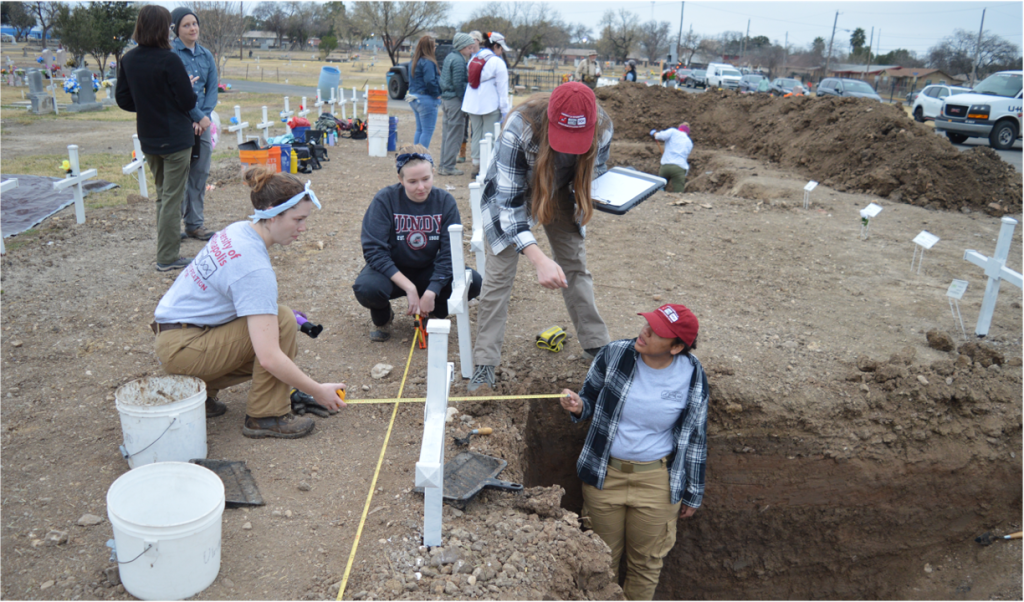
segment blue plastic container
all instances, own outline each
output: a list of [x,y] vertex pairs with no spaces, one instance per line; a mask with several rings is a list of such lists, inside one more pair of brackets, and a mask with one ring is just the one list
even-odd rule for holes
[[290,158],[292,147],[291,145],[283,145],[274,145],[275,148],[279,148],[281,153],[280,165],[282,173],[290,173]]
[[397,149],[397,135],[398,117],[393,116],[389,118],[389,129],[387,145],[387,152],[395,152]]
[[291,129],[291,131],[295,141],[300,143],[305,141],[306,134],[310,128],[309,126],[299,126]]
[[337,88],[340,83],[340,72],[336,67],[329,66],[322,67],[318,83],[318,87],[322,99],[326,102],[331,98],[331,90]]

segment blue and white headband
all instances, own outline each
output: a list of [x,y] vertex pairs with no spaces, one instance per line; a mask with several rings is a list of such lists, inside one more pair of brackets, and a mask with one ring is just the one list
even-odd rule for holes
[[403,153],[396,156],[396,167],[399,174],[407,163],[413,160],[421,160],[428,161],[433,167],[433,162],[432,158],[429,154],[415,153]]
[[310,181],[307,180],[303,191],[292,197],[284,203],[267,209],[256,209],[253,215],[248,217],[255,223],[263,219],[269,219],[280,214],[296,205],[307,196],[308,196],[317,209],[321,209],[322,207],[315,194],[310,187]]

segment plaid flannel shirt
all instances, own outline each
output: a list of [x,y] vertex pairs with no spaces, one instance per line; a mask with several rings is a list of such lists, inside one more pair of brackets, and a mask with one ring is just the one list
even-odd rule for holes
[[[496,160],[491,162],[485,178],[485,185],[481,200],[482,218],[487,239],[495,255],[513,243],[520,254],[528,245],[537,244],[531,229],[536,223],[529,211],[531,196],[530,185],[539,147],[530,124],[518,110],[512,113],[502,131],[497,150]],[[599,147],[593,172],[594,179],[606,172],[613,132],[612,120],[602,108],[598,105],[598,122],[595,135],[599,136]],[[581,233],[585,238],[585,226],[578,224]]]
[[[590,368],[583,387],[579,394],[584,406],[580,418],[570,415],[574,422],[592,419],[585,443],[577,463],[577,472],[582,481],[599,489],[603,488],[612,443],[617,431],[624,401],[628,394],[636,372],[636,363],[642,360],[634,348],[636,339],[612,341],[598,353]],[[707,379],[701,364],[694,355],[687,355],[694,368],[687,405],[673,429],[675,444],[674,457],[670,469],[671,503],[683,502],[687,506],[700,507],[704,491],[707,454],[706,431],[709,390]]]

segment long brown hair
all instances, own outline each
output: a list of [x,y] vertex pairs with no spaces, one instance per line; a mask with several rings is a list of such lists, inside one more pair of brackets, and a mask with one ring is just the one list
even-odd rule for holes
[[419,41],[414,52],[411,64],[409,78],[415,77],[416,66],[420,58],[426,58],[435,64],[437,68],[437,62],[435,52],[435,43],[432,37],[428,35],[424,35]]
[[285,173],[278,173],[266,166],[257,165],[246,170],[244,174],[244,181],[251,189],[251,201],[254,209],[268,209],[284,203],[305,189],[304,185],[293,175]]
[[132,38],[138,45],[167,49],[171,48],[170,40],[171,14],[166,8],[158,5],[146,5],[141,8],[138,15]]
[[[548,141],[548,123],[547,110],[551,93],[538,93],[530,97],[517,109],[530,125],[533,133],[533,141],[539,146],[530,184],[531,194],[531,214],[539,224],[550,224],[556,216],[557,201],[554,196],[557,191],[551,189],[555,174],[555,163],[556,151],[552,149]],[[593,203],[591,197],[591,182],[601,134],[608,128],[607,117],[599,110],[599,119],[591,146],[586,153],[577,156],[573,187],[575,198],[575,219],[583,225],[587,224],[593,216]]]

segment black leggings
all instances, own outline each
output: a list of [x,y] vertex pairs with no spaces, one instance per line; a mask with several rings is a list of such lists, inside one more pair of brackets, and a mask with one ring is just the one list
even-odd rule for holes
[[[391,316],[390,300],[406,296],[406,292],[389,278],[366,265],[357,277],[352,287],[358,302],[370,310],[373,323],[379,327],[387,323]],[[399,269],[416,286],[417,292],[422,297],[430,283],[433,273],[433,269],[418,271]],[[434,311],[430,313],[430,318],[445,319],[448,315],[448,300],[452,292],[452,287],[450,282],[437,294]],[[472,280],[469,291],[469,299],[479,296],[482,284],[482,277],[472,269]]]

